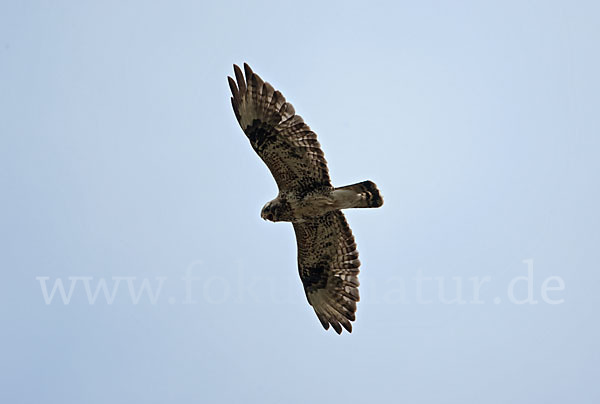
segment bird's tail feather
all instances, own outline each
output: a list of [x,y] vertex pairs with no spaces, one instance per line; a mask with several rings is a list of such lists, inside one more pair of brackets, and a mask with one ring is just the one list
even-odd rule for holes
[[383,205],[383,199],[375,183],[367,180],[359,183],[337,188],[332,192],[335,200],[335,204],[338,209],[353,208],[376,208]]

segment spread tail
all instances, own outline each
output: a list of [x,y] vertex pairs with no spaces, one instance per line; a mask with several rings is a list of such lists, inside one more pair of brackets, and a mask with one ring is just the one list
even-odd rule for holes
[[375,183],[367,180],[359,183],[342,187],[336,188],[333,192],[336,208],[340,209],[351,208],[376,208],[383,205],[383,199]]

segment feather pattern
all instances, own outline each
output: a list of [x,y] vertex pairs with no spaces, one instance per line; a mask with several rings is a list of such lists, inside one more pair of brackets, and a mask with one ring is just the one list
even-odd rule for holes
[[263,81],[248,65],[244,63],[244,73],[234,64],[235,80],[229,76],[228,79],[232,94],[231,100],[235,115],[242,129],[248,137],[253,148],[270,170],[280,190],[285,191],[307,189],[331,188],[331,184],[326,161],[316,135],[296,112],[293,107],[280,92],[275,90],[270,84]]
[[298,249],[298,264],[300,276],[304,286],[307,298],[324,328],[328,329],[330,324],[338,334],[342,332],[342,327],[351,333],[352,329],[350,321],[355,321],[356,302],[359,301],[358,278],[360,263],[356,244],[350,228],[342,212],[337,210],[315,218],[309,221],[294,223]]

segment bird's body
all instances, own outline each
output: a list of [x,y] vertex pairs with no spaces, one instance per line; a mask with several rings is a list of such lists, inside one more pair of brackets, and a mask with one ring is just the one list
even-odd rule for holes
[[248,65],[244,63],[245,77],[240,68],[234,65],[236,80],[228,77],[232,95],[232,105],[237,119],[254,149],[271,171],[279,188],[279,195],[262,208],[261,217],[266,220],[292,222],[296,236],[298,249],[298,269],[308,300],[326,330],[331,325],[339,334],[343,327],[351,333],[352,327],[350,322],[355,320],[356,303],[359,299],[358,288],[358,276],[360,264],[354,238],[341,209],[380,207],[384,202],[375,184],[369,181],[338,188],[333,187],[330,180],[326,161],[315,134],[280,93],[254,73]]
[[382,201],[378,200],[370,200],[377,191],[375,184],[370,181],[365,182],[342,188],[324,187],[306,193],[302,193],[295,191],[280,191],[277,198],[267,203],[263,209],[261,216],[265,219],[272,221],[283,221],[299,223],[320,216],[331,211],[343,209],[363,207],[374,207]]

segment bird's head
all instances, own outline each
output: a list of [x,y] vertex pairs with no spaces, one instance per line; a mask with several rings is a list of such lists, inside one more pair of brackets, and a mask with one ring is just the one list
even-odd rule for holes
[[261,219],[275,222],[282,221],[283,205],[277,198],[265,204],[261,211]]

